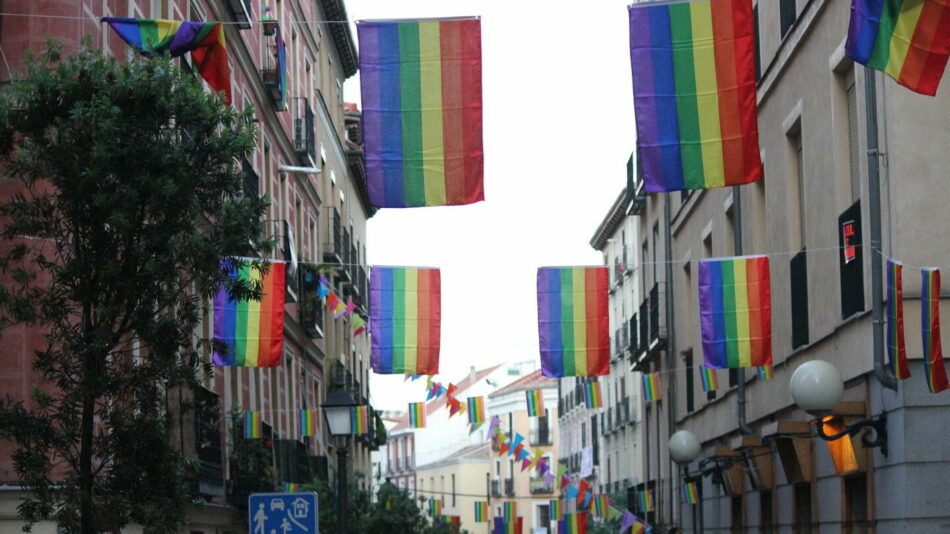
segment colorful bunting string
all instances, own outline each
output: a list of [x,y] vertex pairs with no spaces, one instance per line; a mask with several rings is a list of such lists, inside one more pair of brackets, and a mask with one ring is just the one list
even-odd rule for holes
[[922,315],[921,315],[924,369],[929,389],[933,393],[938,393],[950,387],[942,353],[942,345],[940,335],[940,320],[939,313],[941,282],[939,268],[922,268],[922,289],[921,293]]
[[904,334],[903,298],[902,283],[902,264],[888,258],[886,267],[887,273],[887,288],[886,305],[887,327],[887,349],[891,370],[896,378],[902,380],[910,377],[910,373],[906,355],[906,350]]

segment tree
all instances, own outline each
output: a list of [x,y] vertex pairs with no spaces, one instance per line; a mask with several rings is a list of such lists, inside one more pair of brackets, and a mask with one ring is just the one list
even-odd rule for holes
[[89,48],[88,40],[78,54],[66,58],[53,42],[40,57],[27,56],[25,73],[0,93],[0,170],[4,196],[0,200],[0,277],[0,325],[24,324],[44,334],[32,366],[43,381],[28,400],[0,400],[0,438],[15,441],[14,467],[29,495],[17,509],[28,530],[36,521],[54,519],[71,531],[93,534],[117,529],[133,521],[152,533],[173,530],[182,523],[191,499],[188,488],[189,463],[169,440],[176,413],[165,405],[169,388],[194,386],[207,367],[208,341],[196,336],[207,303],[219,284],[226,284],[233,298],[261,298],[261,285],[229,281],[219,268],[221,257],[257,257],[265,245],[257,237],[266,200],[242,193],[242,174],[237,163],[252,151],[256,135],[251,121],[203,90],[200,81],[166,58],[121,63]]

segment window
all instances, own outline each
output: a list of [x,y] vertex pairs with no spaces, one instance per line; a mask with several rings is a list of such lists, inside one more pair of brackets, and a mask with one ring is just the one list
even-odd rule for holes
[[455,507],[456,505],[456,479],[455,474],[451,474],[451,488],[452,502],[452,506]]
[[[725,211],[725,247],[727,251],[727,255],[732,256],[737,253],[736,242],[736,232],[735,209],[734,205],[732,205]],[[733,202],[736,200],[734,197]]]
[[844,479],[844,485],[845,497],[844,501],[843,526],[842,530],[843,534],[865,534],[871,531],[869,523],[867,500],[867,479],[865,474],[849,477]]
[[794,491],[794,513],[793,518],[794,534],[810,534],[813,532],[812,527],[812,492],[810,483],[803,483],[795,486]]
[[731,512],[731,525],[730,532],[733,534],[741,534],[745,532],[744,525],[744,515],[742,497],[740,496],[733,496],[730,504]]
[[694,393],[694,380],[693,357],[693,352],[691,348],[687,348],[684,352],[685,365],[686,401],[687,412],[691,413],[695,410]]
[[860,164],[861,152],[859,144],[859,117],[857,95],[855,80],[855,70],[852,64],[843,75],[847,105],[847,115],[850,170],[849,177],[852,203],[860,199],[861,184],[860,173]]
[[787,34],[794,24],[796,20],[796,0],[780,0],[780,38],[784,39]]
[[655,284],[658,279],[658,260],[659,236],[659,223],[655,222],[653,228],[652,258],[653,262],[653,283]]
[[759,493],[760,503],[760,525],[759,532],[762,534],[773,534],[774,530],[773,505],[773,496],[772,491],[763,491]]
[[801,125],[800,119],[793,126],[787,134],[788,143],[791,159],[789,187],[788,195],[789,199],[788,214],[789,250],[800,250],[805,248],[806,239],[804,205],[805,195],[803,151]]

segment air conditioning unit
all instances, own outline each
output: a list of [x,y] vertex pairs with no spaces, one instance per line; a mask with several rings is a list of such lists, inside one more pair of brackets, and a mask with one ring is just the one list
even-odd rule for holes
[[294,152],[303,153],[307,152],[307,147],[305,131],[305,120],[302,118],[295,118],[293,126]]

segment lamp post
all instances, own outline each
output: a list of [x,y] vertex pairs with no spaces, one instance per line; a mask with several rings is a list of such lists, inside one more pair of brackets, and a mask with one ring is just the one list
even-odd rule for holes
[[702,466],[699,473],[691,475],[688,471],[688,464],[697,459],[701,452],[701,445],[696,435],[688,430],[679,430],[670,437],[668,444],[670,458],[679,465],[684,472],[686,481],[698,480],[697,489],[697,504],[692,515],[693,531],[702,532],[704,528],[702,494],[702,477],[703,473]]
[[337,447],[338,455],[338,472],[339,514],[338,533],[347,534],[347,437],[353,433],[352,423],[353,413],[352,408],[358,405],[344,389],[338,389],[327,397],[321,406],[324,412],[330,434],[339,437],[342,444]]
[[833,365],[822,360],[813,360],[800,365],[793,374],[789,385],[791,394],[797,405],[807,412],[815,416],[818,436],[827,441],[835,441],[847,435],[854,436],[863,429],[861,440],[863,445],[868,448],[881,448],[882,454],[886,457],[888,452],[887,443],[886,414],[882,414],[876,418],[862,420],[845,426],[843,430],[835,434],[827,434],[824,427],[827,422],[833,419],[832,412],[836,405],[840,402],[844,392],[844,385],[841,375]]

